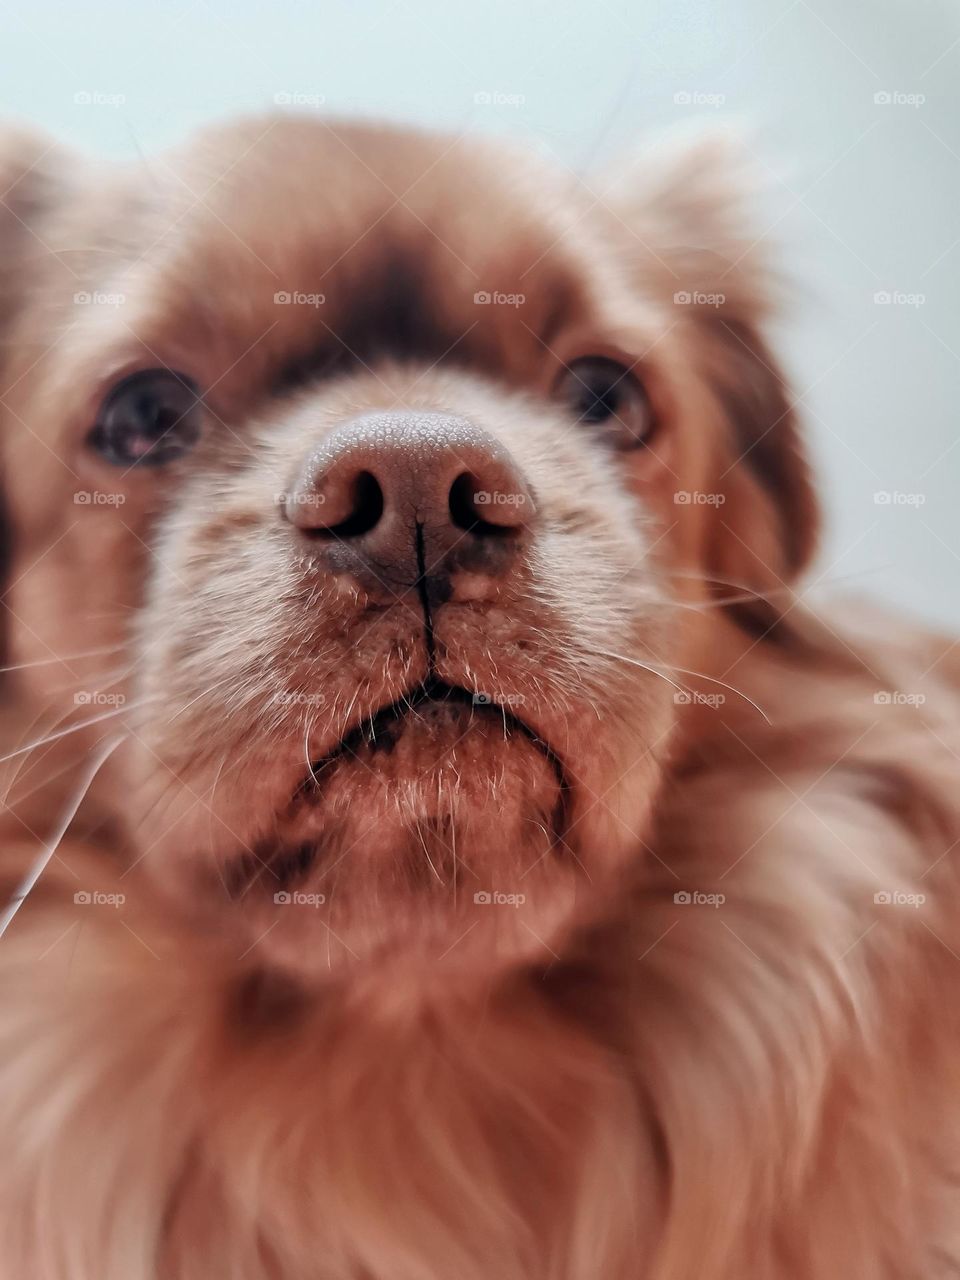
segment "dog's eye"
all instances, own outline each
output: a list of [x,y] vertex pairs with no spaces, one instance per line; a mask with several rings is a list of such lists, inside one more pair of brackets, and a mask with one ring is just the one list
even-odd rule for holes
[[119,466],[158,466],[174,460],[190,449],[199,438],[202,422],[202,406],[196,386],[185,376],[160,368],[136,373],[124,379],[112,389],[103,402],[95,424],[88,437],[88,444],[110,463]]
[[644,443],[652,428],[652,409],[644,388],[632,371],[618,361],[604,357],[585,357],[571,362],[560,375],[558,393],[574,413],[578,423],[601,425],[610,432],[614,442],[620,448],[631,448]]

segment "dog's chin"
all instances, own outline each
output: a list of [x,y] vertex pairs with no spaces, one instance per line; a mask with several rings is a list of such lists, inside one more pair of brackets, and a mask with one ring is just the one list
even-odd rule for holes
[[476,703],[461,691],[442,688],[393,705],[352,732],[327,758],[317,762],[268,836],[234,868],[234,896],[256,938],[256,954],[290,968],[319,970],[388,956],[396,963],[404,956],[429,965],[474,961],[478,957],[520,958],[543,951],[569,909],[577,878],[576,862],[565,840],[566,785],[560,760],[508,708]]

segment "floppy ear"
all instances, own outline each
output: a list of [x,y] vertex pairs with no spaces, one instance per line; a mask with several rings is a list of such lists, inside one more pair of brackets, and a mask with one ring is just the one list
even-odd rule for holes
[[711,539],[709,567],[718,578],[741,583],[763,596],[796,582],[816,551],[819,516],[817,500],[790,391],[752,316],[731,316],[709,320],[703,347],[710,383],[724,411],[726,447],[721,453],[721,470],[715,484],[726,500],[718,512],[720,522],[716,537]]
[[[49,212],[61,203],[64,186],[65,162],[60,149],[43,135],[16,127],[0,127],[0,421],[5,413],[4,399],[10,385],[11,352],[16,322],[29,286],[31,266],[51,252],[44,245],[43,224]],[[0,501],[0,584],[5,584],[12,551],[11,532],[4,502]],[[6,644],[0,638],[0,661],[5,654]]]
[[721,445],[709,483],[723,498],[705,545],[706,573],[741,584],[763,596],[794,583],[814,555],[818,526],[818,506],[788,385],[762,334],[777,282],[763,260],[767,222],[760,216],[766,191],[741,142],[728,133],[711,133],[685,139],[669,138],[637,160],[612,188],[626,204],[625,220],[639,237],[644,255],[643,278],[676,306],[675,317],[690,339],[690,356],[706,386],[720,423]]
[[58,205],[64,188],[65,160],[61,149],[44,135],[22,128],[0,126],[0,339],[6,338],[24,294],[30,262],[46,252],[42,231],[43,221],[47,213]]

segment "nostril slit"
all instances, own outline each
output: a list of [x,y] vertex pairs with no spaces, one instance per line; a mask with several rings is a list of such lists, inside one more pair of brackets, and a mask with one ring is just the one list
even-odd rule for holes
[[380,521],[384,508],[384,498],[383,491],[376,477],[368,471],[361,471],[355,477],[352,486],[350,515],[336,524],[316,527],[309,530],[310,535],[317,538],[333,538],[342,539],[359,537],[373,530]]
[[495,524],[485,519],[482,514],[484,498],[489,501],[491,495],[485,490],[483,482],[470,472],[465,472],[456,478],[451,486],[449,497],[449,508],[452,521],[456,527],[483,536],[508,536],[516,534],[515,529]]
[[456,527],[466,530],[472,529],[477,520],[477,516],[474,503],[475,484],[470,474],[465,472],[456,478],[451,486],[449,497],[449,506],[451,518]]

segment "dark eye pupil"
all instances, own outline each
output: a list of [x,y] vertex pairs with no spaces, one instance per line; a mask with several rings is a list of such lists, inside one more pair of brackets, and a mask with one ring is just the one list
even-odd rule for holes
[[158,400],[146,395],[141,395],[136,402],[135,411],[144,424],[145,429],[149,429],[155,433],[158,433],[157,429],[165,415],[162,407]]
[[590,423],[600,423],[616,413],[620,402],[620,394],[618,388],[606,381],[598,381],[596,385],[584,387],[582,399],[582,411],[580,415],[581,420]]
[[104,402],[89,438],[90,445],[112,464],[120,466],[158,466],[179,457],[195,444],[199,436],[201,423],[200,403],[195,385],[184,377],[165,370],[152,370],[132,375],[115,387]]
[[636,370],[636,361],[628,365],[618,360],[601,356],[587,356],[571,361],[563,370],[557,383],[557,392],[578,424],[600,427],[594,434],[607,445],[622,451],[631,450],[647,443],[653,426],[652,408],[645,387]]

